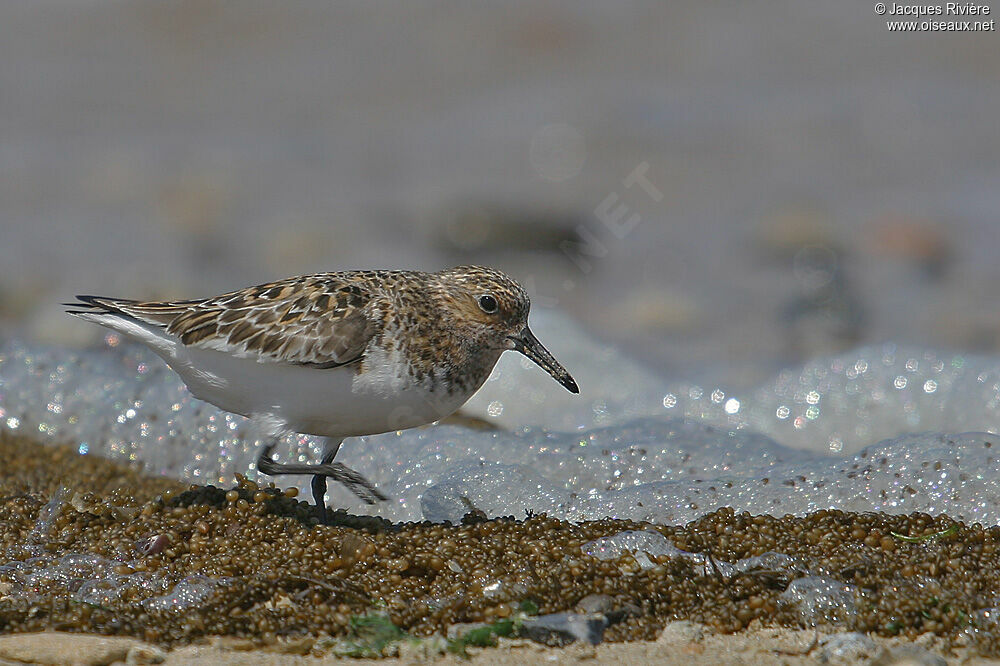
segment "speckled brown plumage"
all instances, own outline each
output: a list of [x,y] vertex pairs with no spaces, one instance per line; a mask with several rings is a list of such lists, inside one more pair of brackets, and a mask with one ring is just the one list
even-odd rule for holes
[[[431,381],[432,388],[441,383],[461,389],[480,384],[496,362],[482,341],[482,331],[503,324],[524,325],[531,302],[522,286],[498,270],[473,266],[462,266],[435,273],[412,271],[357,271],[335,272],[293,277],[197,300],[145,301],[89,296],[77,297],[92,310],[120,314],[163,329],[167,335],[176,336],[184,345],[216,350],[261,361],[288,363],[326,369],[348,365],[363,373],[365,352],[372,346],[401,354],[410,362],[415,382]],[[498,299],[499,313],[486,315],[469,294],[490,293]]]

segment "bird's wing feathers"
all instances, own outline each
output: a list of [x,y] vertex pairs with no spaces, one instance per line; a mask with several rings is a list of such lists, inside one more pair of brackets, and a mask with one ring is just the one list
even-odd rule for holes
[[88,296],[78,297],[90,310],[121,315],[164,330],[185,345],[221,351],[238,356],[324,368],[335,367],[357,362],[380,327],[380,298],[362,283],[334,274],[325,274],[284,280],[232,292],[204,300],[157,302],[144,302]]

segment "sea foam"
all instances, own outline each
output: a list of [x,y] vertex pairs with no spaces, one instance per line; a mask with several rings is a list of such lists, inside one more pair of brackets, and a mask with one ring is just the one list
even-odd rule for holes
[[[329,503],[398,520],[457,520],[473,507],[494,516],[545,513],[575,521],[608,516],[680,524],[724,505],[755,513],[800,514],[821,508],[941,513],[970,522],[1000,524],[1000,457],[994,434],[1000,426],[1000,357],[961,354],[883,344],[809,362],[746,392],[658,377],[628,359],[620,350],[593,341],[567,318],[542,311],[532,327],[577,379],[582,394],[572,396],[520,355],[505,354],[491,378],[462,411],[496,425],[492,431],[447,424],[346,440],[337,458],[375,482],[391,501],[367,508],[343,488],[331,486]],[[0,348],[0,428],[25,433],[43,441],[74,445],[81,453],[142,462],[149,471],[198,483],[232,484],[235,473],[256,474],[254,462],[262,439],[247,420],[194,398],[158,357],[109,333],[102,348],[82,351],[10,341]],[[320,445],[309,436],[289,437],[277,450],[279,460],[317,461]],[[277,477],[276,483],[307,488],[307,478]]]

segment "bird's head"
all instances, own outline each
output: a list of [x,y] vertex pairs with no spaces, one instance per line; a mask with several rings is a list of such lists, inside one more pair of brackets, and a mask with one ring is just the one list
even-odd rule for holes
[[526,291],[520,284],[502,272],[494,269],[475,266],[460,266],[433,274],[439,297],[439,305],[462,337],[483,348],[497,351],[514,350],[523,354],[538,365],[572,393],[579,393],[579,388],[568,372],[535,337],[528,326],[530,300]]

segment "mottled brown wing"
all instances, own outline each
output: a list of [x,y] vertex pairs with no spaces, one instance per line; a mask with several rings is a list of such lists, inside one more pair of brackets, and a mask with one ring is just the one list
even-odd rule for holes
[[341,366],[359,361],[380,325],[379,300],[364,285],[336,274],[323,274],[289,279],[250,288],[199,301],[151,302],[119,302],[114,305],[119,311],[148,323],[165,327],[167,333],[176,336],[185,345],[217,350],[238,356],[325,368]]

